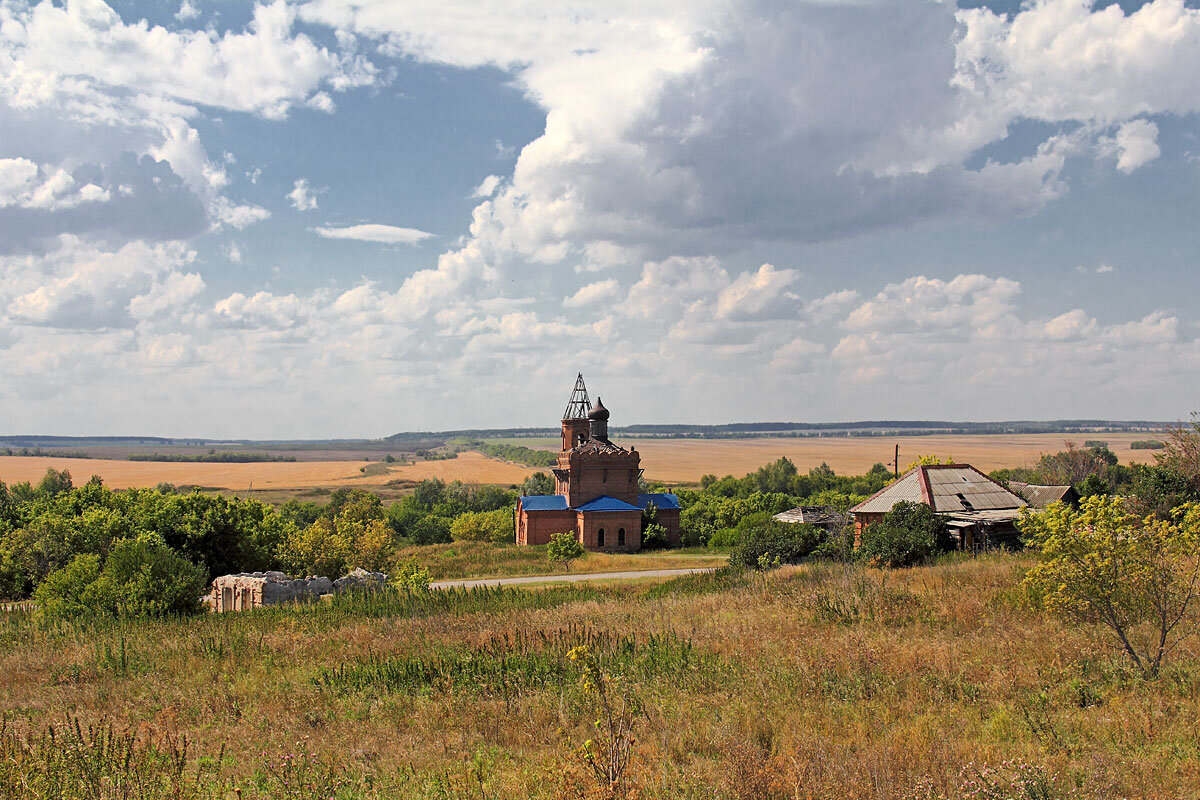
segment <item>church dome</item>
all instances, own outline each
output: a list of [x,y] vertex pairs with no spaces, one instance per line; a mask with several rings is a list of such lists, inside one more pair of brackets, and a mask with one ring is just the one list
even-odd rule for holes
[[597,400],[595,404],[588,413],[588,419],[592,420],[607,421],[610,416],[610,412],[603,404],[599,396],[597,396]]

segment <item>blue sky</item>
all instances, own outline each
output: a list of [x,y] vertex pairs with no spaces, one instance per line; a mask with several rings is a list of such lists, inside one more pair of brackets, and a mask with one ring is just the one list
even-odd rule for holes
[[1200,232],[1200,11],[1178,0],[1095,5],[1079,0],[1028,3],[858,2],[399,3],[368,0],[313,0],[297,3],[29,3],[0,1],[0,432],[308,438],[378,436],[401,430],[552,424],[579,370],[614,412],[614,423],[877,419],[1186,418],[1200,389]]

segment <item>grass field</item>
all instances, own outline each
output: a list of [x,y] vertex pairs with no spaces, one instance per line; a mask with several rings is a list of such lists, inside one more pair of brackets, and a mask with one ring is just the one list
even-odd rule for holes
[[[575,748],[596,736],[597,696],[583,690],[566,650],[585,642],[601,659],[611,699],[635,704],[629,796],[641,798],[956,798],[1196,798],[1200,782],[1200,664],[1194,639],[1177,652],[1160,680],[1147,684],[1133,675],[1107,642],[1076,626],[1063,626],[1026,607],[1016,586],[1027,559],[994,556],[885,573],[858,566],[820,565],[785,568],[763,577],[692,576],[654,585],[435,593],[426,598],[397,596],[133,625],[47,625],[20,611],[0,620],[0,784],[12,798],[152,797],[241,798],[557,798],[606,796]],[[59,727],[53,740],[40,737],[50,725]],[[1008,788],[982,791],[988,780]],[[80,733],[62,727],[77,719]]]
[[531,575],[605,572],[723,566],[727,561],[727,555],[705,548],[662,551],[650,551],[632,554],[589,552],[573,562],[567,571],[560,564],[548,562],[545,546],[520,547],[482,542],[455,542],[447,544],[413,546],[397,551],[400,559],[415,558],[428,569],[433,580],[503,577]]
[[[922,454],[947,455],[989,471],[997,468],[1032,465],[1041,453],[1061,450],[1067,438],[1059,434],[1026,435],[978,435],[899,437],[895,439],[850,437],[719,440],[630,440],[622,444],[639,449],[647,478],[674,484],[696,483],[705,474],[741,476],[785,455],[803,472],[825,461],[839,474],[863,474],[875,462],[891,462],[894,444],[899,443],[902,466]],[[455,459],[386,465],[375,461],[310,461],[236,464],[135,462],[116,460],[0,456],[0,479],[8,483],[39,480],[47,468],[68,469],[78,482],[98,473],[110,487],[152,486],[162,482],[244,492],[252,486],[256,491],[349,487],[380,488],[391,482],[405,485],[430,477],[474,483],[519,484],[536,469],[488,458],[476,452],[463,452]],[[1154,450],[1130,450],[1131,441],[1154,437],[1144,434],[1091,434],[1086,437],[1071,437],[1081,446],[1086,438],[1107,441],[1123,463],[1151,463]],[[537,440],[523,440],[527,446],[557,447]]]

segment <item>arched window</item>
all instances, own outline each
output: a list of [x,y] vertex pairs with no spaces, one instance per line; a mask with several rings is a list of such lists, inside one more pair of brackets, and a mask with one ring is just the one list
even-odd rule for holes
[[604,545],[605,532],[603,528],[598,529],[597,542],[597,547],[603,547]]
[[620,528],[618,532],[618,546],[624,546],[625,544],[626,536],[624,528]]

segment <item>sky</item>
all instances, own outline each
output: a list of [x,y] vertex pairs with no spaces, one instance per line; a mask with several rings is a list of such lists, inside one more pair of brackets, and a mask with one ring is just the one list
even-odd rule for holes
[[579,371],[612,412],[612,424],[889,419],[1184,419],[1200,405],[1200,10],[1182,0],[1090,4],[1086,0],[962,3],[932,0],[669,1],[319,0],[291,2],[0,2],[0,433],[290,438],[377,437],[400,431],[555,425]]

